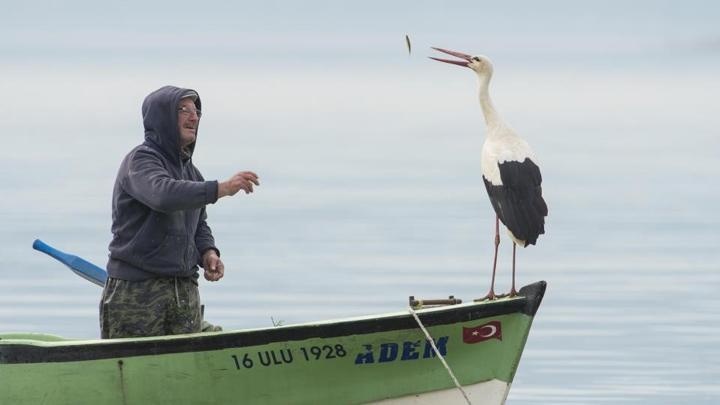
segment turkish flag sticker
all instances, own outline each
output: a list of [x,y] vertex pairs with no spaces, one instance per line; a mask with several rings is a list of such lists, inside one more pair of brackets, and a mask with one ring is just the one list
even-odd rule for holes
[[495,338],[495,339],[502,340],[501,321],[491,321],[480,326],[469,328],[463,327],[463,343],[476,343]]

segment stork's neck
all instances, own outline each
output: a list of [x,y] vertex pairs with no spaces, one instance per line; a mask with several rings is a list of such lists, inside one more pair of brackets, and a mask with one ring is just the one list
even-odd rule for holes
[[493,104],[489,94],[489,86],[491,75],[478,76],[480,82],[479,97],[480,103],[484,116],[487,128],[498,127],[502,125],[502,121]]

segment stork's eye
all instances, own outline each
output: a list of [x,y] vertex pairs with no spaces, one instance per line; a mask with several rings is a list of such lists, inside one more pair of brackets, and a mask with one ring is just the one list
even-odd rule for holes
[[478,62],[481,60],[477,57],[472,57],[472,60],[476,62]]

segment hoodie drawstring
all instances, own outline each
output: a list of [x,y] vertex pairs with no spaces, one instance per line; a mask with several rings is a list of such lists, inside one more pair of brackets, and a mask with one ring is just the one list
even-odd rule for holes
[[179,308],[180,306],[180,302],[178,288],[178,277],[174,277],[174,285],[175,289],[176,301]]

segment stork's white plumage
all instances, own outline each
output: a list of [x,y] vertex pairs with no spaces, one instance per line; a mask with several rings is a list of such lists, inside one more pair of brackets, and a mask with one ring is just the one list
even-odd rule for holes
[[432,49],[458,57],[461,61],[430,57],[432,59],[470,68],[477,74],[480,86],[480,102],[486,124],[486,135],[481,154],[481,166],[484,183],[496,215],[495,252],[491,288],[486,298],[492,299],[496,297],[494,287],[499,241],[499,221],[505,225],[513,242],[512,279],[512,287],[509,295],[515,295],[515,267],[516,245],[525,247],[529,244],[535,244],[540,234],[544,234],[544,222],[549,210],[542,196],[541,182],[542,178],[533,153],[527,142],[516,134],[499,116],[489,96],[489,85],[493,72],[493,65],[486,56],[472,56],[458,52],[437,48]]

